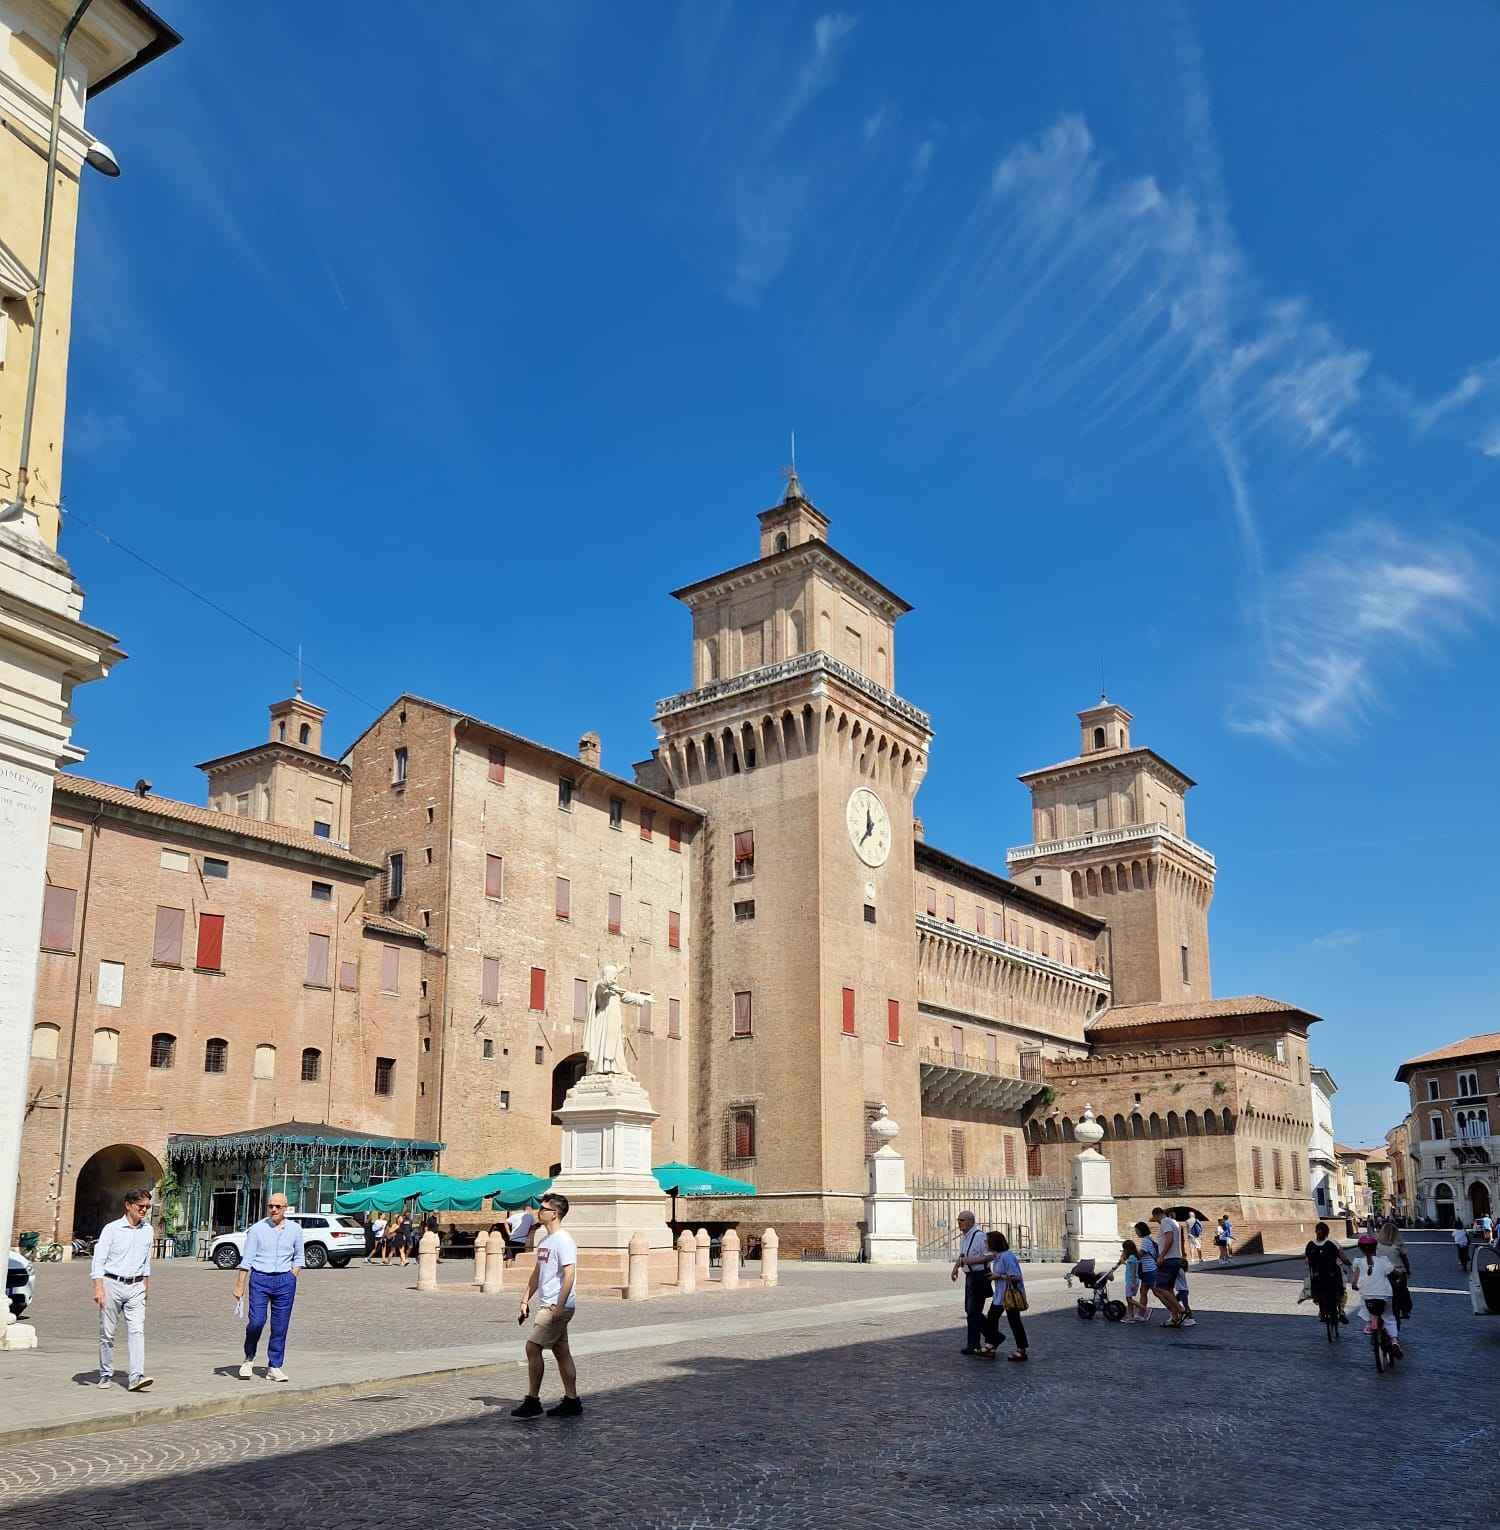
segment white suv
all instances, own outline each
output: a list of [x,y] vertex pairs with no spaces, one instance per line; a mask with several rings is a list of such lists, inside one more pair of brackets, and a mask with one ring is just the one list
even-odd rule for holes
[[[364,1229],[355,1218],[329,1214],[296,1212],[287,1214],[289,1219],[302,1227],[304,1234],[304,1256],[307,1267],[315,1269],[324,1267],[343,1268],[364,1248]],[[217,1236],[211,1243],[209,1257],[220,1269],[235,1269],[242,1260],[246,1234],[244,1230]]]
[[18,1250],[11,1249],[9,1253],[6,1290],[13,1317],[19,1319],[34,1299],[35,1268],[31,1261]]

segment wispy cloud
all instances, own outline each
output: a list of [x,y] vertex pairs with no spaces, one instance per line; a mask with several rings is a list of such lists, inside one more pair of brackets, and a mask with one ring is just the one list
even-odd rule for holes
[[86,406],[76,419],[68,423],[67,444],[70,451],[87,454],[98,454],[121,450],[131,439],[132,434],[129,424],[123,415],[115,412],[102,412]]
[[888,108],[883,104],[865,117],[862,126],[862,134],[865,144],[872,144],[880,134],[887,116]]
[[920,142],[913,154],[907,182],[907,189],[910,194],[919,191],[926,185],[936,150],[936,140],[928,136]]
[[1495,420],[1481,434],[1475,443],[1479,451],[1488,458],[1500,458],[1500,420]]
[[1364,940],[1366,932],[1351,930],[1335,930],[1315,937],[1307,942],[1310,947],[1324,949],[1342,948],[1356,945]]
[[1469,545],[1457,538],[1413,538],[1383,521],[1363,521],[1329,537],[1267,586],[1265,601],[1270,647],[1264,678],[1239,699],[1230,716],[1230,727],[1292,748],[1314,737],[1351,733],[1383,699],[1386,679],[1412,653],[1438,659],[1446,642],[1489,613],[1490,574]]
[[1447,393],[1427,405],[1413,409],[1413,419],[1418,431],[1423,434],[1445,415],[1468,404],[1485,389],[1485,376],[1481,370],[1471,370]]

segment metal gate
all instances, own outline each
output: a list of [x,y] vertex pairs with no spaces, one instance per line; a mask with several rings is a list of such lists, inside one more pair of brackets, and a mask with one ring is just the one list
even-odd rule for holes
[[1061,1260],[1064,1256],[1067,1200],[1068,1191],[1064,1181],[1043,1179],[1026,1182],[1000,1177],[959,1177],[945,1180],[916,1175],[913,1186],[915,1230],[921,1259],[950,1260],[956,1255],[958,1239],[957,1216],[965,1208],[973,1212],[981,1229],[1002,1231],[1019,1258],[1032,1261]]

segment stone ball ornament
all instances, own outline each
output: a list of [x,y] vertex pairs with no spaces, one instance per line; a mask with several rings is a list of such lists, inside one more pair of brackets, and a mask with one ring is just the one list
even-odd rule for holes
[[900,1130],[899,1124],[889,1116],[886,1104],[881,1104],[878,1115],[869,1123],[869,1131],[880,1139],[881,1146],[889,1146]]
[[1075,1139],[1086,1147],[1092,1149],[1105,1137],[1104,1129],[1096,1120],[1091,1105],[1086,1105],[1081,1119],[1074,1129]]

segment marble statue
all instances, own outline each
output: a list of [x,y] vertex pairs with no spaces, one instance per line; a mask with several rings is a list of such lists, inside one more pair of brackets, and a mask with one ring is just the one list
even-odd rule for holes
[[650,993],[628,991],[620,985],[621,968],[613,964],[605,964],[591,989],[583,1045],[587,1058],[585,1076],[597,1074],[629,1074],[630,1070],[623,1060],[623,1028],[622,1005],[639,1006],[653,1001]]

